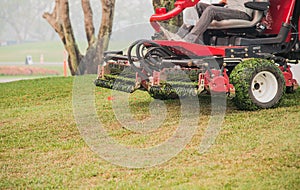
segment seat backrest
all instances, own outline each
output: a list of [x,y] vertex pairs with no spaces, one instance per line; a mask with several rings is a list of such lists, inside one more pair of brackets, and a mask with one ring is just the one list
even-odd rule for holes
[[263,11],[259,11],[255,10],[253,13],[252,19],[251,21],[239,19],[231,19],[219,21],[214,20],[211,24],[210,23],[209,29],[223,29],[240,28],[246,28],[253,27],[259,22],[260,22],[263,17]]
[[[271,26],[263,33],[274,34],[278,34],[281,28],[283,22],[289,22],[292,15],[289,14],[294,12],[293,11],[292,7],[295,2],[300,0],[270,0],[270,8],[268,13],[270,18],[271,18],[270,24]],[[297,9],[297,6],[296,8],[293,9]]]

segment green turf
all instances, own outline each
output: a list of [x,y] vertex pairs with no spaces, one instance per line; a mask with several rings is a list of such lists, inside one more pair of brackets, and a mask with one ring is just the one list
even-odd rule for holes
[[[201,110],[200,118],[199,128],[192,140],[182,152],[168,162],[153,167],[142,169],[130,169],[110,164],[102,159],[85,144],[77,128],[73,114],[72,99],[72,88],[74,77],[54,77],[48,78],[29,80],[0,84],[0,107],[1,111],[0,120],[0,170],[0,189],[300,189],[300,155],[299,151],[300,119],[300,91],[287,95],[281,106],[275,109],[262,110],[250,112],[237,110],[229,100],[225,119],[220,133],[215,143],[207,153],[201,155],[198,151],[198,146],[209,117],[210,97],[205,96],[200,100]],[[167,119],[158,130],[145,134],[137,134],[124,129],[116,119],[112,107],[111,90],[96,87],[95,97],[98,116],[107,129],[110,135],[121,143],[131,146],[140,147],[148,147],[164,141],[171,135],[178,122],[171,116],[176,116],[180,103],[175,100],[169,100],[165,102],[168,109]],[[137,119],[147,118],[149,114],[148,104],[153,100],[144,92],[134,92],[130,97],[130,109]]]
[[15,45],[0,47],[0,62],[24,62],[25,64],[25,59],[28,55],[32,56],[33,62],[38,63],[40,62],[40,58],[42,54],[45,62],[63,62],[64,56],[64,51],[62,43],[57,41],[52,41],[54,42],[46,42],[30,43],[26,43]]
[[[26,56],[31,55],[34,63],[40,63],[41,55],[43,55],[43,58],[44,62],[63,62],[64,58],[64,48],[62,42],[58,41],[50,41],[46,42],[33,42],[7,46],[0,46],[0,62],[23,62],[25,63]],[[111,41],[109,46],[109,50],[123,50],[130,45],[131,42],[115,42]],[[85,51],[87,47],[87,43],[84,41],[79,41],[78,46],[82,54],[85,54]]]

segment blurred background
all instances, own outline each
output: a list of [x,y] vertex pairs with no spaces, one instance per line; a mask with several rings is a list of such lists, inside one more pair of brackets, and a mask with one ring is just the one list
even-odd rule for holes
[[[34,53],[33,60],[37,60],[37,56],[36,52],[43,53],[45,61],[60,61],[60,59],[55,57],[50,50],[52,49],[49,46],[62,49],[58,36],[42,16],[44,12],[52,12],[54,5],[54,1],[44,0],[1,0],[0,13],[0,23],[1,27],[0,32],[0,43],[1,47],[11,46],[15,46],[15,50],[20,52],[15,53],[13,57],[6,55],[8,52],[0,51],[0,61],[23,61],[27,53]],[[140,38],[150,38],[153,33],[153,31],[148,22],[149,18],[153,12],[152,3],[150,0],[146,1],[132,0],[118,0],[116,3],[113,28],[112,41],[112,46],[114,46],[114,42],[131,41]],[[70,3],[70,16],[76,39],[79,44],[81,49],[85,49],[85,36],[83,18],[83,14],[80,0],[73,0],[68,2]],[[94,16],[94,24],[97,32],[99,28],[101,20],[101,4],[99,0],[91,0]],[[16,45],[28,44],[31,43],[27,48],[23,49],[23,52],[19,51],[22,46],[17,47]],[[34,47],[32,43],[38,43],[39,48],[34,51],[29,51]],[[62,53],[59,55],[55,55],[61,57]]]
[[[66,57],[62,43],[54,30],[42,16],[44,12],[52,12],[55,1],[43,0],[1,0],[0,13],[0,82],[7,82],[21,78],[31,78],[43,76],[48,74],[41,74],[46,71],[38,72],[32,68],[42,68],[52,70],[50,73],[54,74],[53,69],[59,75],[63,75],[63,63]],[[116,0],[113,28],[109,50],[117,50],[126,48],[134,41],[138,39],[150,39],[154,32],[149,23],[149,18],[153,13],[152,0]],[[71,21],[75,37],[79,46],[80,50],[84,53],[87,46],[84,28],[83,12],[81,6],[81,0],[69,0],[70,8],[70,13]],[[101,4],[99,0],[91,0],[94,17],[94,24],[97,35],[101,20]],[[7,70],[15,70],[9,72]]]

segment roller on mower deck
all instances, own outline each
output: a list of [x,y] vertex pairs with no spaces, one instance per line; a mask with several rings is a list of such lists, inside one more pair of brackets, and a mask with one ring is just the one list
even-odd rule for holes
[[238,108],[248,110],[253,110],[263,108],[270,108],[278,106],[285,92],[292,92],[296,90],[298,85],[290,69],[290,65],[299,63],[300,55],[299,31],[300,27],[299,15],[300,11],[300,0],[258,0],[244,4],[249,8],[254,8],[252,21],[236,20],[213,21],[203,37],[204,44],[189,43],[182,41],[158,40],[162,34],[159,22],[172,18],[180,13],[185,9],[193,6],[200,0],[177,0],[174,9],[167,12],[165,8],[158,8],[155,14],[151,16],[150,22],[156,32],[152,40],[138,40],[129,47],[127,52],[117,51],[105,52],[103,65],[99,66],[99,74],[94,83],[98,86],[132,93],[136,90],[146,90],[153,98],[164,99],[192,96],[197,96],[202,93],[217,94],[226,94],[232,97]]

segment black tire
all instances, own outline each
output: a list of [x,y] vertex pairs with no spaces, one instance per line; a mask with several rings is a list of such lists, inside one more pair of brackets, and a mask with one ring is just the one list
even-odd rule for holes
[[250,59],[244,61],[240,63],[235,67],[230,75],[230,82],[234,85],[236,93],[233,99],[234,103],[239,109],[246,110],[253,110],[271,108],[277,107],[285,93],[286,89],[284,77],[281,71],[275,64],[270,61],[263,59]]

